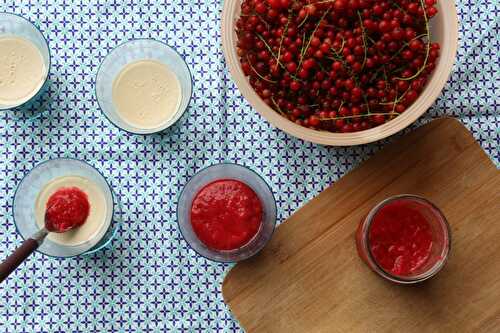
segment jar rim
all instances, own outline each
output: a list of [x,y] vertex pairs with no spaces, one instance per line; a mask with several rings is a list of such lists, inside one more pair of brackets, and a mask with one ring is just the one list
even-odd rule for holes
[[[362,242],[367,254],[366,256],[372,268],[378,274],[390,281],[402,284],[411,284],[421,282],[430,278],[437,274],[444,266],[447,261],[451,248],[451,228],[446,218],[440,209],[433,203],[422,196],[410,194],[401,194],[399,195],[392,196],[380,202],[374,207],[371,210],[363,221],[362,236]],[[426,271],[417,275],[409,276],[396,275],[383,268],[374,257],[371,250],[370,243],[370,239],[369,235],[374,218],[381,209],[391,203],[398,200],[406,200],[418,201],[420,203],[429,206],[438,218],[443,230],[444,241],[443,248],[441,252],[440,259],[431,267]]]

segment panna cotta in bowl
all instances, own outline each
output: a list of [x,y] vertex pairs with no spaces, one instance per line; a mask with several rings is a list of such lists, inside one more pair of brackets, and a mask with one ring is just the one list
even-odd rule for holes
[[5,13],[0,13],[0,110],[12,109],[21,106],[35,97],[42,89],[47,80],[50,67],[50,54],[46,40],[40,31],[31,22],[17,15]]
[[98,102],[104,114],[110,121],[123,130],[137,134],[150,134],[162,131],[174,124],[183,114],[188,107],[192,92],[192,79],[188,66],[177,52],[166,44],[155,40],[145,39],[138,39],[124,43],[113,50],[104,60],[97,75],[96,84],[96,93]]
[[[61,233],[50,233],[37,250],[50,256],[63,257],[69,257],[97,251],[107,245],[114,236],[119,224],[114,221],[115,203],[112,191],[106,180],[98,170],[83,161],[71,159],[54,159],[42,163],[36,167],[21,181],[16,192],[14,200],[14,219],[18,231],[24,239],[29,238],[50,221],[50,216],[56,216],[60,223],[64,223],[64,219],[72,220],[76,216],[85,216],[80,225],[72,230]],[[74,201],[67,198],[71,196],[77,196],[81,199],[76,207],[64,207],[65,202]]]

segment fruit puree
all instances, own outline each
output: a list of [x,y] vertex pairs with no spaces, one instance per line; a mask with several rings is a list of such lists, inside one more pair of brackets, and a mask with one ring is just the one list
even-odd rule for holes
[[51,195],[46,205],[47,210],[46,211],[45,220],[46,226],[49,231],[59,232],[64,232],[80,226],[84,224],[88,217],[90,209],[90,206],[87,195],[81,190],[75,187],[70,187],[68,188],[61,188]]
[[262,223],[263,212],[262,203],[254,191],[248,185],[236,180],[217,180],[207,185],[200,190],[193,201],[191,209],[191,223],[194,231],[198,238],[208,247],[215,250],[234,250],[240,248],[246,244],[256,235],[260,228]]
[[404,276],[412,275],[419,271],[428,261],[430,257],[433,244],[433,240],[431,228],[429,223],[421,212],[412,207],[406,201],[395,201],[384,206],[380,210],[374,217],[369,233],[369,242],[370,250],[375,260],[384,270],[395,275]]
[[[61,228],[65,229],[64,225],[75,223],[80,225],[72,230],[61,233],[52,232],[48,235],[48,239],[61,245],[68,246],[78,246],[92,240],[98,235],[109,225],[108,220],[112,207],[108,206],[105,195],[100,185],[87,178],[76,176],[64,176],[53,179],[42,187],[38,195],[35,204],[35,216],[36,222],[40,228],[46,226],[46,214],[55,229]],[[63,212],[64,204],[68,202],[73,202],[77,208],[65,213]],[[53,208],[52,205],[52,200],[57,200],[59,204]],[[88,211],[87,208],[84,198],[88,201]]]

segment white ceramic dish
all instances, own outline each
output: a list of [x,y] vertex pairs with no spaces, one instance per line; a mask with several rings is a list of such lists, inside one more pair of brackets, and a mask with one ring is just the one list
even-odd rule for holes
[[235,30],[235,23],[239,16],[241,2],[233,0],[229,1],[225,0],[222,16],[222,40],[225,57],[233,78],[242,94],[259,113],[274,126],[292,135],[307,141],[326,145],[339,146],[349,146],[370,143],[390,136],[405,128],[417,120],[421,115],[425,113],[439,96],[451,72],[455,60],[458,43],[458,19],[454,0],[439,0],[437,7],[439,12],[431,21],[431,38],[433,42],[438,42],[441,47],[441,53],[435,70],[421,95],[405,112],[393,120],[382,125],[365,131],[350,133],[335,133],[314,130],[298,125],[283,117],[263,102],[250,85],[241,68],[239,58],[236,51],[237,36]]

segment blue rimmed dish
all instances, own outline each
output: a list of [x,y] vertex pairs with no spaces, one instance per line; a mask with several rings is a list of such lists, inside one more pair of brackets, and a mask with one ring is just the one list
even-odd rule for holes
[[[191,73],[186,63],[177,51],[165,43],[151,39],[134,39],[120,45],[113,50],[107,56],[102,63],[99,68],[96,80],[96,95],[98,103],[103,113],[107,119],[119,128],[129,133],[145,135],[162,132],[173,125],[180,119],[187,109],[191,100],[193,85]],[[181,100],[174,116],[167,121],[153,128],[140,128],[124,120],[120,115],[113,102],[113,83],[123,69],[131,63],[147,60],[156,61],[168,67],[175,75],[179,81],[181,89]]]
[[84,242],[77,245],[67,245],[56,242],[47,237],[37,251],[50,256],[64,258],[93,253],[107,247],[115,237],[120,226],[120,205],[109,184],[100,171],[85,162],[76,159],[60,158],[43,162],[30,171],[23,179],[18,186],[14,198],[13,211],[14,221],[18,232],[24,239],[28,239],[40,229],[36,222],[35,204],[39,195],[45,186],[56,178],[75,176],[87,179],[94,183],[102,192],[105,202],[106,211],[103,224],[91,238]]
[[21,100],[14,103],[0,104],[0,110],[4,110],[15,109],[25,105],[34,100],[44,92],[47,86],[51,64],[50,50],[46,39],[38,27],[25,18],[16,14],[6,13],[0,13],[0,38],[11,37],[20,37],[32,43],[38,50],[41,54],[44,66],[42,79],[38,87],[30,94]]
[[[271,189],[264,179],[255,172],[243,166],[230,163],[224,163],[211,166],[201,170],[194,176],[190,180],[184,188],[179,198],[177,209],[177,217],[180,230],[184,239],[195,252],[208,259],[220,262],[237,262],[250,258],[259,252],[270,241],[276,225],[276,217],[277,211],[275,199]],[[225,251],[220,251],[209,248],[197,237],[192,227],[191,220],[191,209],[192,203],[198,192],[206,185],[217,180],[223,179],[231,179],[241,181],[250,187],[257,195],[261,202],[263,210],[263,215],[261,227],[255,236],[246,244],[238,249]]]

